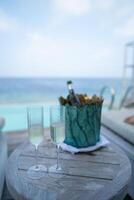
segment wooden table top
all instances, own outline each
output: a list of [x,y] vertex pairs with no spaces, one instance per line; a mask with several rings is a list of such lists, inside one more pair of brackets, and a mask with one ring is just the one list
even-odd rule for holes
[[[8,188],[10,192],[14,199],[19,200],[29,199],[32,200],[86,200],[94,199],[92,200],[118,199],[122,199],[127,192],[127,187],[130,179],[131,173],[131,166],[129,161],[126,155],[116,146],[110,144],[106,147],[97,150],[91,153],[87,153],[69,154],[71,153],[60,151],[60,164],[64,170],[64,173],[61,175],[48,172],[44,173],[44,177],[38,180],[33,180],[27,177],[27,169],[31,166],[35,164],[35,156],[34,147],[28,143],[25,143],[18,147],[11,155],[8,160],[6,171],[6,179]],[[48,141],[43,143],[39,146],[38,154],[38,158],[39,164],[45,164],[48,168],[56,163],[56,150],[55,145],[50,142],[50,140],[46,140]]]

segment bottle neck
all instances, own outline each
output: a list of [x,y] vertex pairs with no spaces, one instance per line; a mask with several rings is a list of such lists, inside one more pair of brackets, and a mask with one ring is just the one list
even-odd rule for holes
[[68,87],[69,94],[74,94],[74,91],[72,87],[72,84],[69,84]]
[[73,105],[79,105],[80,103],[78,96],[76,95],[74,89],[72,87],[72,83],[71,80],[69,84],[66,85],[68,85],[69,97],[70,101],[72,104]]
[[68,88],[69,91],[72,90],[72,85],[70,84],[69,83]]

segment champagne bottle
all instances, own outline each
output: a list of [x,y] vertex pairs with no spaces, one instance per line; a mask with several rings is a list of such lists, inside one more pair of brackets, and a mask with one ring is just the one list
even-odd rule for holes
[[78,106],[80,105],[80,101],[79,98],[75,93],[73,88],[72,87],[72,81],[67,81],[68,91],[69,91],[68,100],[71,104],[71,105]]

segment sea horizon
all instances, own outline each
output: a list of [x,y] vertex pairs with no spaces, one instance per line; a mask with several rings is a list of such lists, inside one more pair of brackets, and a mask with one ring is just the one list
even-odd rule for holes
[[[85,94],[85,93],[90,96],[95,95],[93,94],[99,95],[102,88],[102,87],[106,86],[114,88],[114,89],[118,96],[120,92],[122,84],[122,79],[120,78],[101,78],[103,77],[96,78],[72,77],[67,78],[67,77],[58,78],[58,77],[53,78],[39,77],[35,78],[35,77],[3,77],[1,78],[0,79],[0,105],[7,105],[22,104],[22,105],[30,103],[53,103],[57,101],[60,96],[62,96],[66,97],[68,93],[67,85],[66,84],[67,80],[72,80],[73,82],[73,87],[76,93],[81,93]],[[129,80],[128,78],[127,83],[129,86]]]

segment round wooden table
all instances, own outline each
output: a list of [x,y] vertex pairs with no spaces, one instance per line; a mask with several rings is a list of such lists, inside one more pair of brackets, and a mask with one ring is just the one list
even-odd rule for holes
[[[33,180],[27,177],[27,169],[31,166],[35,164],[35,157],[34,150],[33,146],[28,143],[25,143],[15,150],[11,155],[8,160],[6,171],[6,178],[8,189],[12,196],[16,200],[22,200],[26,199],[31,200],[94,200],[121,199],[126,195],[127,191],[128,184],[131,176],[131,166],[129,161],[127,157],[118,147],[111,144],[108,146],[97,150],[91,153],[87,153],[69,154],[71,153],[60,151],[60,164],[64,170],[62,174],[56,174],[48,172],[44,172],[44,177],[38,180]],[[56,150],[55,145],[48,141],[39,146],[38,158],[38,162],[47,166],[48,168],[56,163]]]

